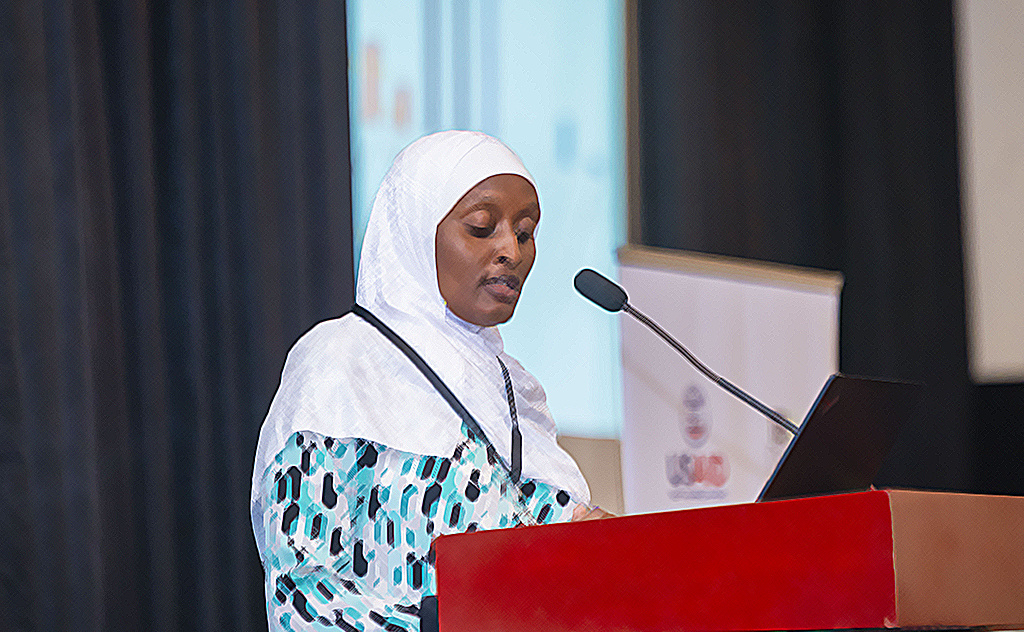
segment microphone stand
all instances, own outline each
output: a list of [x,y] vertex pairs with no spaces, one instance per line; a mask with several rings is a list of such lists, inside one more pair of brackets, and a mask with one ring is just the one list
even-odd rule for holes
[[653,321],[631,306],[628,302],[624,302],[621,309],[632,316],[650,329],[681,354],[701,373],[727,391],[746,403],[766,417],[795,435],[798,431],[798,427],[778,413],[768,407],[713,371],[698,359],[680,343]]

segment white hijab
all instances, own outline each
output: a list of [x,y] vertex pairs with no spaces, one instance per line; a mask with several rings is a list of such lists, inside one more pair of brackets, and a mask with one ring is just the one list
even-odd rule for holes
[[[434,245],[437,226],[458,201],[480,181],[497,174],[516,174],[537,185],[516,154],[499,141],[481,133],[452,131],[425,136],[399,153],[377,192],[362,247],[356,301],[393,329],[426,360],[478,422],[501,456],[508,462],[511,446],[511,422],[505,387],[497,356],[507,365],[514,388],[518,419],[523,438],[523,476],[564,488],[576,502],[589,502],[589,489],[574,460],[555,443],[556,431],[541,384],[505,351],[497,327],[483,327],[464,322],[448,310],[438,288]],[[334,438],[362,438],[410,453],[448,456],[463,439],[460,419],[405,355],[361,318],[352,314],[316,325],[289,351],[279,387],[262,428],[254,467],[252,495],[254,524],[260,545],[260,483],[263,473],[294,431],[308,430]]]

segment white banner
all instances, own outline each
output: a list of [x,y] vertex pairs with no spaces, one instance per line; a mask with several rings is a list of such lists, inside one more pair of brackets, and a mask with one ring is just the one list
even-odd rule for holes
[[[842,277],[836,273],[689,253],[629,247],[620,251],[620,282],[628,294],[630,304],[662,326],[711,369],[799,425],[827,379],[838,368],[838,311]],[[651,331],[628,316],[622,316],[624,411],[622,438],[623,489],[626,512],[634,513],[753,501],[775,467],[792,435],[711,382]]]

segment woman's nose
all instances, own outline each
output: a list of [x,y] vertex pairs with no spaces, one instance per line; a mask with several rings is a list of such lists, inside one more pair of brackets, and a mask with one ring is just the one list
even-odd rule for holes
[[503,230],[499,238],[498,247],[496,253],[496,261],[513,269],[522,261],[521,247],[514,229],[510,229]]

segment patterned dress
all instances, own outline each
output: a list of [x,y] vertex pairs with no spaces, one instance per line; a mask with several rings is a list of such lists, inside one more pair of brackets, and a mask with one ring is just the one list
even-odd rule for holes
[[476,439],[463,427],[464,441],[447,457],[411,454],[360,439],[335,439],[306,431],[294,433],[262,476],[264,542],[262,546],[269,618],[272,630],[420,630],[419,606],[423,597],[435,594],[431,539],[442,534],[568,521],[576,504],[567,492],[542,482],[524,480],[514,485],[493,447]]

